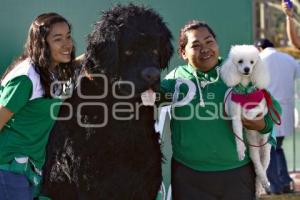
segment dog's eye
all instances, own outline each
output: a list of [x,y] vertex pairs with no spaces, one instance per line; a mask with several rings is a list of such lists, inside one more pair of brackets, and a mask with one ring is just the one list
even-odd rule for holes
[[243,63],[243,60],[239,60],[238,63],[241,64]]
[[133,51],[131,50],[127,50],[123,53],[128,56],[129,56],[133,55]]
[[157,49],[154,49],[153,52],[153,54],[158,55],[159,53]]
[[253,64],[254,64],[254,61],[251,60],[250,63]]

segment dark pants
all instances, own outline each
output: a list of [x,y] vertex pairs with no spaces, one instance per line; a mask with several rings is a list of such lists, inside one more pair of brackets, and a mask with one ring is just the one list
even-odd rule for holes
[[224,171],[214,172],[206,172],[196,171],[192,169],[187,167],[173,159],[172,162],[172,173],[171,177],[172,191],[172,200],[255,200],[255,174],[254,169],[252,163],[238,168]]
[[289,188],[290,183],[292,180],[289,175],[287,167],[287,165],[284,152],[282,148],[284,137],[278,137],[276,138],[277,142],[276,148],[272,147],[271,152],[271,157],[269,166],[267,172],[268,178],[270,182],[271,186],[271,192],[274,193],[282,193],[284,188],[287,187]]
[[33,198],[33,192],[31,187],[26,177],[27,176],[17,174],[2,170],[0,170],[0,200],[32,200]]

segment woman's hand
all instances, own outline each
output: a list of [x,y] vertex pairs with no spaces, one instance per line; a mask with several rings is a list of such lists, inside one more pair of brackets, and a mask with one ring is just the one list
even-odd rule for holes
[[0,105],[0,132],[4,126],[9,120],[12,117],[13,113],[4,107],[5,106]]
[[82,54],[80,55],[75,58],[75,63],[76,61],[77,65],[81,65],[83,62],[85,58],[85,54]]
[[262,113],[261,113],[257,115],[255,119],[251,120],[250,120],[243,118],[242,121],[244,127],[250,130],[255,130],[259,131],[264,129],[266,124],[265,125],[264,116],[263,118]]
[[286,2],[283,1],[285,0],[282,0],[281,6],[283,11],[288,17],[292,17],[293,15],[293,9],[288,7],[288,3]]

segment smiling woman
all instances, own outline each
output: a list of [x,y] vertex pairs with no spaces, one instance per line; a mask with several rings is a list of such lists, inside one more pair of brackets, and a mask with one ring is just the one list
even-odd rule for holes
[[[172,151],[173,149],[171,172],[172,199],[180,200],[184,199],[195,200],[201,199],[224,200],[252,200],[255,196],[255,173],[248,154],[243,160],[239,160],[236,152],[235,137],[229,124],[229,120],[221,114],[224,113],[224,101],[225,93],[228,88],[224,83],[220,76],[220,68],[222,61],[219,57],[219,50],[216,36],[211,28],[204,22],[194,20],[188,23],[180,30],[179,43],[179,54],[186,62],[184,66],[179,66],[169,73],[161,83],[161,89],[162,93],[167,99],[172,93],[171,122]],[[273,124],[269,116],[267,116],[263,119],[250,120],[242,123],[245,127],[265,133],[269,132],[272,128]]]
[[57,116],[60,106],[53,107],[53,105],[60,105],[61,100],[60,98],[63,94],[62,85],[56,85],[52,87],[54,82],[65,82],[70,81],[73,73],[71,65],[74,58],[74,48],[70,30],[71,26],[66,19],[55,13],[46,13],[38,16],[33,22],[30,27],[28,37],[23,55],[12,64],[4,74],[1,80],[0,93],[0,200],[7,200],[11,199],[22,200],[28,200],[32,199],[39,194],[39,185],[41,178],[41,170],[44,164],[45,158],[45,149],[48,139],[49,133],[54,123],[53,114]]
[[56,66],[60,63],[68,63],[70,60],[73,47],[73,42],[71,36],[70,29],[68,24],[64,22],[60,22],[53,25],[49,34],[46,39],[46,40],[49,45],[49,50],[50,48],[52,67]]

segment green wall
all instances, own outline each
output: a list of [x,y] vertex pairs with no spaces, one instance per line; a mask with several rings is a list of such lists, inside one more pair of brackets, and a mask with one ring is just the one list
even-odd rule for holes
[[[101,11],[106,10],[117,3],[125,3],[130,2],[125,0],[116,1],[112,0],[0,0],[0,23],[1,27],[0,48],[0,74],[4,70],[11,61],[22,53],[23,45],[25,42],[28,29],[32,20],[40,13],[52,11],[60,13],[68,19],[73,25],[73,36],[76,42],[77,52],[77,56],[84,51],[86,35],[91,31],[93,23],[99,18]],[[231,44],[244,43],[252,43],[252,0],[231,0],[227,1],[213,0],[206,1],[202,0],[136,0],[131,2],[147,5],[152,7],[160,13],[172,31],[174,36],[174,44],[176,49],[178,34],[181,27],[188,21],[194,19],[202,19],[208,22],[216,32],[218,40],[220,44],[222,54],[225,55]],[[170,69],[182,62],[177,54],[174,54],[169,70]]]

